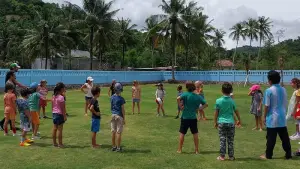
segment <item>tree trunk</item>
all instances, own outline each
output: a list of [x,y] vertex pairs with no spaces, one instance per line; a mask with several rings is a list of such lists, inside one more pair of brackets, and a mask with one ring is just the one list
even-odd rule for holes
[[237,40],[237,44],[235,50],[235,52],[233,58],[233,68],[235,65],[235,60],[237,53],[237,49],[239,42],[239,40]]
[[125,45],[123,42],[122,49],[122,59],[121,68],[124,69],[125,63],[124,64],[125,58]]
[[90,70],[93,70],[93,42],[94,32],[94,28],[92,25],[90,28]]
[[99,38],[98,47],[98,54],[99,66],[100,64],[99,69],[102,69],[102,56],[101,43]]
[[71,49],[68,49],[69,63],[69,70],[72,70],[72,60]]
[[258,66],[260,55],[261,47],[262,39],[260,37],[260,44],[258,54],[256,68],[256,70],[258,70]]
[[45,59],[46,57],[45,64],[45,68],[46,70],[48,65],[49,51],[49,36],[47,35],[49,35],[48,31],[48,27],[46,26],[44,26],[44,36],[45,38],[44,39],[45,43],[44,41],[45,47]]
[[171,41],[172,57],[172,80],[175,80],[175,73],[174,64],[175,60],[174,60],[176,56],[175,57],[176,51],[176,30],[175,23],[172,23],[172,30]]
[[188,45],[186,48],[185,61],[185,69],[187,72],[187,66],[188,52]]
[[154,68],[154,42],[153,37],[150,37],[149,40],[151,51],[152,64],[152,68]]

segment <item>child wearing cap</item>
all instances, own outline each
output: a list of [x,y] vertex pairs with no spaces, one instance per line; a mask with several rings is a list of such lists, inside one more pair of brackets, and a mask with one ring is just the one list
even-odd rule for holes
[[112,118],[111,122],[112,142],[112,151],[121,152],[122,150],[120,144],[121,146],[121,136],[125,122],[125,100],[121,95],[122,91],[123,93],[123,88],[121,84],[120,83],[116,83],[114,86],[115,95],[111,96],[111,106]]
[[[37,90],[39,93],[42,99],[40,99],[40,109],[42,109],[43,115],[44,120],[46,118],[48,118],[45,113],[45,109],[47,105],[46,97],[47,97],[48,92],[47,85],[46,87],[47,83],[47,81],[46,80],[42,80],[40,83],[40,84],[37,89]],[[41,118],[40,112],[39,110],[39,115]]]
[[[262,108],[263,94],[261,90],[260,89],[260,85],[253,85],[250,89],[250,93],[249,91],[248,96],[252,96],[252,100],[251,104],[250,113],[254,115],[255,117],[256,126],[251,130],[258,130],[258,127],[260,132],[261,131],[262,131],[263,126],[262,121]],[[259,125],[260,127],[259,129]]]
[[84,94],[85,92],[85,114],[83,115],[87,116],[88,114],[87,115],[88,105],[89,105],[91,100],[93,97],[93,95],[91,91],[93,87],[93,80],[95,80],[91,77],[87,77],[86,83],[81,87],[81,90]]
[[156,94],[155,92],[157,107],[157,116],[160,116],[160,110],[162,111],[163,115],[164,116],[165,116],[164,103],[164,98],[166,93],[163,87],[163,85],[164,84],[160,83],[156,85],[157,87]]
[[39,83],[34,82],[30,84],[30,89],[32,94],[30,95],[28,100],[29,104],[29,107],[32,120],[32,131],[33,129],[32,139],[39,139],[41,138],[37,136],[40,123],[39,114],[40,106],[40,101],[41,99],[46,101],[50,101],[52,100],[47,100],[41,96],[39,92],[37,92],[38,84]]

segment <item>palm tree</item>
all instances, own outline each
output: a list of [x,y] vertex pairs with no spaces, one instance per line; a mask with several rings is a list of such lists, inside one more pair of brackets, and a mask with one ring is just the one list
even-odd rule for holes
[[259,17],[257,22],[258,24],[258,32],[260,44],[258,55],[257,62],[256,66],[257,65],[258,67],[258,63],[260,55],[262,41],[264,41],[264,40],[269,38],[272,37],[271,29],[271,25],[272,21],[270,21],[270,18],[266,18],[263,16],[261,17]]
[[122,45],[122,60],[121,67],[124,68],[125,54],[126,48],[128,44],[130,44],[133,40],[133,32],[132,30],[138,25],[134,24],[131,25],[131,20],[129,19],[124,20],[122,17],[122,20],[118,20],[118,21],[120,28],[120,36],[119,43],[123,44]]
[[[212,41],[212,44],[217,48],[218,54],[218,58],[219,62],[221,59],[220,55],[220,51],[223,45],[224,44],[225,44],[224,38],[223,40],[225,34],[227,33],[222,30],[216,29],[215,31],[215,35]],[[219,66],[221,66],[220,64]]]
[[167,39],[170,35],[170,42],[172,57],[172,79],[175,80],[175,72],[174,68],[176,49],[177,41],[178,39],[183,37],[183,35],[185,27],[185,23],[183,19],[183,17],[188,9],[189,8],[193,8],[198,3],[193,3],[187,7],[185,5],[186,0],[171,0],[167,2],[165,1],[167,0],[162,0],[162,4],[158,7],[162,8],[162,9],[165,14],[159,15],[155,15],[162,20],[161,21],[158,25],[162,28],[161,30],[161,34],[164,34]]
[[[158,22],[157,17],[156,17],[152,15],[145,20],[146,26],[147,27],[143,27],[145,28],[142,30],[147,32],[146,40],[148,41],[149,39],[150,49],[151,47],[152,63],[152,69],[154,66],[154,60],[153,56],[154,56],[153,54],[155,46],[155,41],[157,37],[158,27],[157,29]],[[157,28],[156,30],[152,30],[155,28]]]
[[240,38],[243,38],[241,39],[246,40],[245,33],[245,31],[243,23],[240,22],[236,24],[231,28],[230,27],[230,31],[232,31],[229,36],[229,37],[233,37],[231,38],[236,41],[236,45],[235,52],[233,58],[233,66],[235,62],[235,58],[237,53],[237,49],[239,42]]

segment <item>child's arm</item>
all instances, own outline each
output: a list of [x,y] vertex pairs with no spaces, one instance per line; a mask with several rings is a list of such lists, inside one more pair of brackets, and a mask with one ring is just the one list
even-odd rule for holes
[[241,123],[240,114],[238,110],[235,110],[235,114],[238,119],[236,120],[238,120],[238,124],[241,125]]
[[123,122],[125,126],[125,107],[123,103],[122,108]]
[[178,105],[181,109],[182,111],[184,108],[184,107],[181,101],[181,96],[177,97],[177,103]]
[[201,111],[208,107],[208,104],[206,103],[200,107],[199,110]]
[[252,96],[252,91],[249,91],[248,96]]
[[219,114],[219,110],[216,109],[214,115],[214,127],[217,128],[218,127],[217,120]]
[[16,85],[22,88],[27,88],[27,87],[20,83],[15,79],[13,80]]
[[82,86],[80,89],[83,93],[87,94],[88,93],[83,90],[86,88],[87,88],[85,84],[83,85]]
[[300,101],[300,96],[296,96],[296,98],[295,103],[296,101],[292,115],[293,117],[294,115],[297,111],[298,105]]
[[133,99],[134,92],[134,88],[132,86],[132,97]]
[[110,94],[111,92],[111,88],[109,86],[108,94],[109,98],[111,94]]
[[263,110],[262,109],[263,99],[261,94],[260,96],[260,100],[258,110],[259,111]]
[[157,89],[155,94],[156,98],[158,98],[158,91]]
[[89,109],[94,115],[99,116],[100,116],[100,112],[96,112],[94,109],[94,105],[90,104],[88,108],[89,108]]
[[67,119],[66,112],[66,105],[64,100],[61,104],[64,118],[64,121],[68,120]]

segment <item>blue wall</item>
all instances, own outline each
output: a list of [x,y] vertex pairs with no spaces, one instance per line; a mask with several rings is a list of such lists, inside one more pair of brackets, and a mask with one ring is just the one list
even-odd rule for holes
[[[66,70],[20,70],[17,74],[17,80],[23,84],[28,85],[32,82],[38,82],[43,79],[45,79],[48,81],[48,85],[54,85],[58,82],[62,81],[66,84],[84,84],[86,77],[91,76],[95,79],[94,83],[111,83],[111,79],[115,79],[120,82],[132,82],[133,80],[137,80],[142,82],[153,81],[162,81],[166,80],[171,79],[172,75],[170,71],[108,71],[88,71]],[[244,82],[246,77],[246,71],[176,71],[175,76],[176,80],[191,80],[212,81],[217,82],[221,81],[236,82]],[[257,82],[268,82],[266,77],[268,71],[264,70],[258,71],[250,71],[249,81],[254,83]],[[284,70],[284,82],[288,83],[292,78],[296,77],[300,77],[300,71],[294,71]],[[0,87],[4,87],[5,74],[8,70],[0,69]]]

